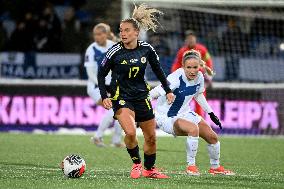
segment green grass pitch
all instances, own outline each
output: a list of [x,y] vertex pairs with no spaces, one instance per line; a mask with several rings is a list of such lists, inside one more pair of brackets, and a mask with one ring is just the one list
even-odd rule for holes
[[[47,135],[25,134],[16,134],[0,133],[0,188],[25,188],[29,189],[36,188],[44,189],[45,188],[51,189],[64,188],[73,189],[100,188],[140,189],[169,188],[241,188],[284,188],[284,138],[280,137],[261,137],[257,138],[249,137],[228,137],[224,136],[220,137],[221,147],[221,164],[228,168],[236,172],[236,176],[213,176],[206,173],[209,167],[209,160],[207,152],[206,143],[200,139],[197,161],[201,174],[201,177],[191,177],[186,175],[184,171],[186,166],[185,159],[185,137],[180,137],[176,138],[170,137],[159,137],[158,142],[157,159],[156,166],[168,174],[171,178],[161,180],[141,178],[133,180],[129,178],[129,170],[132,164],[125,149],[121,149],[110,147],[102,148],[98,148],[89,142],[90,135]],[[81,155],[85,160],[87,165],[87,169],[84,175],[78,179],[68,179],[64,177],[62,172],[57,166],[65,156],[74,153]],[[139,137],[140,148],[142,149],[143,138]],[[110,139],[108,136],[105,140],[107,144]],[[143,158],[143,150],[139,151]]]

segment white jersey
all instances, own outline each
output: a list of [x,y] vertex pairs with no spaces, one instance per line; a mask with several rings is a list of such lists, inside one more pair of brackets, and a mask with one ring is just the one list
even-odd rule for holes
[[[154,88],[152,92],[157,92],[160,94],[158,100],[157,98],[156,112],[157,116],[162,115],[167,115],[167,117],[172,117],[177,116],[181,114],[187,113],[191,111],[189,105],[189,103],[195,95],[199,94],[204,92],[204,78],[202,72],[199,71],[197,76],[196,79],[192,80],[188,80],[186,76],[183,68],[179,68],[168,76],[167,79],[170,83],[170,87],[175,95],[175,99],[173,103],[169,105],[166,99],[165,92],[161,86],[156,86],[158,87]],[[151,93],[150,91],[150,96],[152,96]]]
[[[113,41],[109,40],[108,39],[105,47],[101,46],[100,46],[95,42],[94,42],[90,45],[89,46],[86,51],[85,58],[84,66],[87,67],[92,67],[93,72],[95,77],[97,76],[98,72],[98,68],[106,53],[108,49],[114,45],[115,44]],[[107,75],[106,80],[106,85],[109,85],[111,81],[111,72]],[[96,82],[95,84],[97,84]]]

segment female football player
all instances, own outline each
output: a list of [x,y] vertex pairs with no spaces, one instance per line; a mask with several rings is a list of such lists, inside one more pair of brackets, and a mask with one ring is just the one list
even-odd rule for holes
[[220,156],[220,144],[217,135],[207,123],[198,115],[194,112],[190,110],[189,103],[193,97],[210,116],[211,120],[222,129],[221,124],[217,116],[213,113],[213,111],[207,102],[203,94],[204,90],[204,78],[202,72],[199,71],[200,65],[205,66],[203,61],[201,60],[200,53],[194,50],[191,50],[184,53],[182,63],[182,68],[178,69],[167,77],[170,84],[170,87],[175,96],[175,100],[171,105],[166,102],[165,92],[161,86],[156,87],[150,91],[150,96],[153,98],[157,98],[156,119],[158,126],[164,131],[175,136],[187,136],[186,143],[187,161],[188,165],[186,171],[190,175],[200,175],[197,167],[195,163],[195,159],[198,147],[198,142],[199,136],[205,140],[208,144],[208,151],[210,159],[211,168],[209,170],[209,174],[216,174],[233,175],[232,171],[224,169],[220,164],[219,160]]
[[[115,113],[115,117],[119,122],[125,133],[124,141],[128,152],[133,162],[132,169],[130,175],[131,178],[139,178],[141,174],[145,177],[156,178],[167,178],[169,177],[161,173],[154,167],[156,158],[156,134],[155,132],[156,124],[153,111],[150,100],[148,98],[149,88],[144,78],[146,66],[149,64],[156,75],[163,85],[168,103],[172,103],[174,96],[169,87],[164,73],[159,62],[159,58],[154,49],[151,45],[143,41],[138,40],[138,36],[141,28],[147,30],[152,29],[154,32],[157,27],[155,13],[162,13],[156,9],[150,8],[146,4],[142,4],[138,7],[135,6],[132,17],[121,21],[120,26],[120,33],[121,41],[109,49],[105,57],[99,70],[98,79],[99,87],[103,101],[103,105],[107,109],[113,108]],[[144,169],[142,169],[141,159],[139,153],[138,141],[136,137],[136,129],[135,122],[137,122],[143,133],[144,137]],[[110,99],[107,94],[105,83],[105,77],[111,69],[116,79],[115,86],[115,90]]]
[[[98,87],[97,88],[98,83],[97,79],[98,67],[108,49],[115,44],[112,40],[108,40],[108,35],[109,36],[111,32],[110,30],[110,26],[104,23],[98,23],[93,29],[93,34],[94,42],[87,48],[85,56],[85,61],[84,65],[88,76],[87,91],[88,95],[92,98],[97,105],[102,105],[100,93]],[[113,120],[113,116],[114,114],[112,110],[108,110],[104,116],[99,124],[95,137],[91,137],[91,141],[99,147],[104,147],[103,138],[104,131],[114,122],[114,133],[112,138],[112,142],[111,146],[118,147],[124,147],[124,145],[121,141],[122,134],[122,130],[118,122]],[[110,86],[111,79],[111,75],[109,74],[106,79],[106,84]]]

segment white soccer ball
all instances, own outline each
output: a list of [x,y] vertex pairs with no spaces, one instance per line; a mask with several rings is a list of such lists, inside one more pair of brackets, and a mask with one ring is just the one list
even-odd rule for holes
[[66,177],[71,178],[78,178],[82,176],[85,171],[86,167],[86,164],[83,158],[82,159],[79,155],[75,155],[73,154],[64,158],[61,164],[61,167],[63,172]]

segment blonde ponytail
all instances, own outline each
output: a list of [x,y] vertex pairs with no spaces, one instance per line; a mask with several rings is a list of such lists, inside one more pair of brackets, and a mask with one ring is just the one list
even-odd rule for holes
[[141,28],[147,31],[150,30],[154,31],[155,32],[159,24],[158,19],[157,21],[157,16],[162,14],[164,13],[159,10],[154,8],[151,8],[147,5],[143,3],[137,7],[134,3],[135,7],[133,11],[132,18],[127,18],[129,19],[122,20],[122,22],[129,22],[133,24],[136,29],[140,30]]

